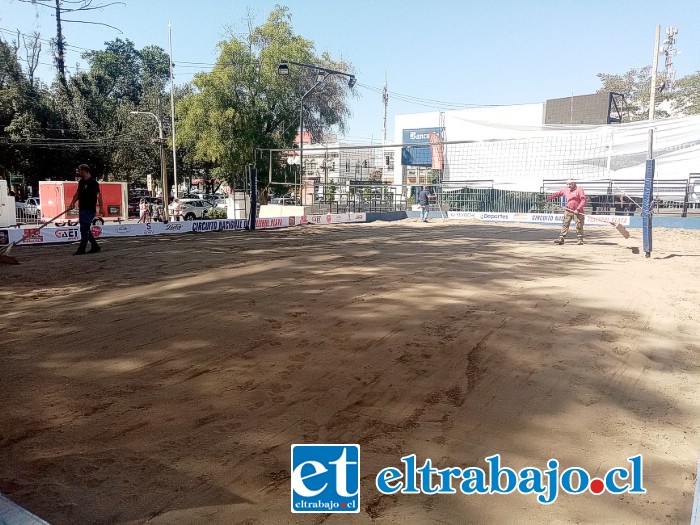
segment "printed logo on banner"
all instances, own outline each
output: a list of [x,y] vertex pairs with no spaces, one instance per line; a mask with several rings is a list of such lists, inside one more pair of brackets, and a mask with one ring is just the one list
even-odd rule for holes
[[301,224],[308,224],[309,220],[307,216],[305,215],[304,214],[301,218]]
[[533,214],[531,218],[532,222],[558,222],[562,219],[562,215],[545,215]]
[[473,219],[478,218],[478,214],[474,212],[468,212],[452,211],[448,212],[448,218],[461,219]]
[[22,243],[43,243],[44,239],[41,234],[39,229],[26,229],[23,236]]
[[0,230],[0,245],[8,245],[9,243],[9,234],[8,230]]
[[294,444],[291,448],[291,512],[296,513],[360,513],[360,446],[356,444],[324,444],[320,445]]
[[183,226],[179,223],[168,223],[165,227],[166,232],[167,231],[181,231]]
[[93,237],[98,238],[102,235],[102,228],[98,225],[93,225],[91,228],[91,232],[93,236]]
[[72,228],[74,229],[56,229],[54,233],[55,237],[59,239],[79,239],[80,235],[78,229]]
[[295,217],[289,217],[289,226],[294,226],[295,224]]
[[150,235],[155,233],[151,223],[146,223],[145,225],[146,227],[143,234]]
[[482,213],[482,220],[486,220],[505,221],[512,220],[511,213]]
[[330,215],[326,215],[326,221],[327,223],[331,223],[332,221],[332,216]]
[[126,225],[120,225],[115,229],[115,233],[120,234],[126,234],[131,232],[131,227]]

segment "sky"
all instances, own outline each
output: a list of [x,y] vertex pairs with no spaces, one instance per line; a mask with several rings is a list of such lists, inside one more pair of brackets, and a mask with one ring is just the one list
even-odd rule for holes
[[[95,25],[64,23],[64,35],[69,45],[85,49],[104,49],[104,41],[129,38],[138,49],[155,44],[168,51],[168,23],[172,24],[172,42],[176,84],[188,82],[197,71],[209,71],[217,56],[217,43],[228,38],[228,28],[243,32],[248,11],[255,15],[255,25],[261,25],[277,3],[289,7],[294,32],[314,42],[316,55],[327,52],[334,58],[351,62],[356,72],[358,98],[351,100],[352,113],[344,140],[360,143],[381,142],[383,126],[382,87],[388,83],[387,138],[393,140],[393,115],[444,110],[459,107],[537,103],[556,98],[593,93],[601,87],[597,73],[621,74],[653,63],[656,24],[661,26],[662,42],[667,27],[677,27],[675,69],[677,78],[700,71],[700,6],[697,0],[502,0],[479,1],[457,0],[345,0],[126,0],[122,3],[79,16],[81,20],[107,23],[122,31]],[[0,36],[9,41],[12,32],[31,33],[38,30],[46,40],[56,34],[52,10],[13,0],[0,0]],[[54,75],[49,47],[45,43],[38,75],[50,82]],[[81,49],[70,48],[67,65],[85,64],[80,58]],[[659,56],[659,69],[663,69],[664,55]]]

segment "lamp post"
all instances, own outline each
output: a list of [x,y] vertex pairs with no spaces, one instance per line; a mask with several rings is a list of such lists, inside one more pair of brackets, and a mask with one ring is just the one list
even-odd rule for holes
[[162,125],[158,116],[152,112],[132,111],[129,114],[136,115],[150,115],[155,119],[158,125],[159,135],[161,170],[161,182],[163,189],[163,219],[165,223],[169,222],[168,200],[169,194],[168,188],[166,167],[165,158],[165,145]]
[[356,83],[356,79],[354,75],[344,72],[330,69],[308,64],[291,61],[282,61],[278,67],[278,74],[284,76],[289,75],[289,63],[298,66],[317,71],[318,73],[315,84],[307,91],[302,95],[300,103],[300,128],[299,132],[300,144],[299,146],[300,150],[299,160],[300,164],[300,172],[299,189],[301,196],[301,204],[303,207],[305,194],[302,189],[303,181],[303,148],[304,138],[303,134],[304,130],[303,113],[304,101],[309,94],[317,87],[321,84],[330,76],[335,75],[339,75],[348,77],[348,85],[351,89]]
[[171,23],[168,24],[169,32],[169,44],[170,52],[169,56],[170,66],[170,92],[171,114],[173,153],[174,194],[176,200],[179,196],[179,190],[177,168],[177,154],[175,132],[175,113],[174,92],[173,61],[172,54],[173,56],[172,47],[172,36]]

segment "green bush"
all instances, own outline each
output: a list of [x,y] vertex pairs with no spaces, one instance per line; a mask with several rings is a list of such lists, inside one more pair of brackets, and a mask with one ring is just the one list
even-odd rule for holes
[[208,210],[205,217],[207,219],[227,219],[227,210],[222,208],[214,208],[209,210]]

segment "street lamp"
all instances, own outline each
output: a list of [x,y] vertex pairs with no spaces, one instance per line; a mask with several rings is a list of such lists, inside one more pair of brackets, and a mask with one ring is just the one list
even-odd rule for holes
[[163,189],[163,219],[165,223],[169,222],[168,198],[169,196],[166,167],[165,156],[165,145],[162,125],[158,116],[151,112],[135,111],[131,111],[130,114],[135,115],[150,115],[155,119],[158,125],[160,150],[161,172],[161,182]]
[[301,205],[304,205],[305,195],[302,189],[303,179],[303,144],[304,140],[303,131],[303,114],[304,100],[310,93],[330,76],[335,75],[339,75],[348,77],[348,87],[353,88],[356,83],[356,79],[354,75],[344,72],[321,67],[309,64],[300,63],[292,61],[282,61],[278,67],[278,74],[282,76],[289,76],[289,63],[298,66],[317,71],[316,83],[307,91],[302,95],[300,103],[300,128],[299,132],[300,144],[299,146],[300,150],[299,160],[300,164],[300,173],[299,188],[301,196]]

